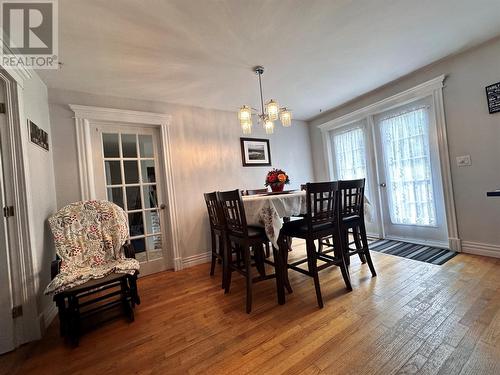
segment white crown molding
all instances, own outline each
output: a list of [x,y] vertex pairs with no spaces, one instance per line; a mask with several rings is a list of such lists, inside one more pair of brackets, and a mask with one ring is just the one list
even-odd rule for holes
[[353,122],[361,120],[369,115],[373,115],[390,109],[395,106],[403,105],[406,102],[417,100],[426,96],[432,95],[434,91],[443,88],[446,76],[444,74],[418,85],[414,87],[367,106],[317,126],[323,133],[338,127],[347,125]]
[[500,258],[500,245],[482,243],[478,242],[466,241],[462,241],[462,252],[472,254],[496,258]]
[[[30,68],[23,65],[17,68],[13,68],[9,66],[4,66],[3,63],[1,65],[3,69],[5,69],[12,78],[22,87],[24,87],[24,81],[31,79],[35,73],[33,69]],[[3,51],[7,50],[15,59],[17,55],[13,51],[5,42],[0,35],[1,43],[1,47]]]
[[84,119],[98,121],[123,122],[132,123],[140,123],[154,125],[159,125],[171,122],[172,116],[167,114],[126,110],[120,109],[89,106],[70,104],[69,106],[75,114],[75,118],[80,119]]

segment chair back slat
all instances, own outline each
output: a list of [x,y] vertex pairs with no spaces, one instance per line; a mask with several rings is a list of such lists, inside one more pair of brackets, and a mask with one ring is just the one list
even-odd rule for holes
[[248,236],[248,231],[244,207],[240,190],[236,190],[223,192],[217,192],[217,196],[220,204],[225,221],[227,229],[234,234],[244,236]]
[[347,217],[355,215],[363,217],[364,213],[364,199],[365,179],[358,179],[356,180],[350,180],[338,181],[338,186],[340,198],[339,213],[341,218]]
[[210,225],[213,229],[223,229],[225,224],[224,218],[220,204],[217,198],[217,192],[213,192],[211,193],[205,193],[204,196],[206,204],[209,217]]
[[336,220],[338,200],[338,185],[336,181],[331,182],[311,183],[306,184],[306,195],[307,213],[306,220],[308,224],[308,228],[311,232],[313,227],[320,224],[332,223]]

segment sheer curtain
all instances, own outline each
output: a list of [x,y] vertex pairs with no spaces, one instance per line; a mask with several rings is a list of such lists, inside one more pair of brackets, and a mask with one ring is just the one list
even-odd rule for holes
[[429,146],[429,119],[427,106],[409,110],[384,119],[379,122],[384,161],[390,216],[392,223],[399,224],[430,226],[436,226],[436,211],[434,198]]
[[367,174],[366,167],[366,155],[364,131],[363,128],[357,127],[338,133],[333,133],[332,141],[334,152],[334,157],[336,165],[337,179],[342,180],[346,180],[366,178]]

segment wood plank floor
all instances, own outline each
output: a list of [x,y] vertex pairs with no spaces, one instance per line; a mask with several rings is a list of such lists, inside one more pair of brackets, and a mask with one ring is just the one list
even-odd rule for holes
[[[289,272],[294,293],[288,296],[285,306],[277,305],[273,279],[254,286],[254,311],[248,316],[244,310],[244,283],[241,277],[234,275],[230,294],[225,296],[220,288],[220,268],[215,278],[208,277],[209,264],[200,265],[177,273],[167,272],[140,279],[139,288],[143,303],[136,309],[136,321],[130,325],[123,319],[114,320],[84,335],[78,348],[68,348],[59,337],[55,322],[42,340],[0,357],[0,372],[7,374],[243,374],[319,374],[500,374],[500,259],[460,254],[442,267],[373,252],[373,258],[379,276],[372,279],[367,266],[354,259],[350,269],[354,291],[346,294],[339,269],[326,269],[320,275],[325,307],[321,311],[317,307],[312,280],[298,273]],[[303,244],[295,244],[294,258],[303,251]]]

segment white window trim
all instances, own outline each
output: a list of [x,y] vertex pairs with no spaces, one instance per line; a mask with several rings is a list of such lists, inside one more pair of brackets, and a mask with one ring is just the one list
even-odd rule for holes
[[370,123],[372,117],[377,114],[408,103],[427,97],[432,96],[436,117],[435,121],[437,127],[441,174],[448,231],[448,240],[450,249],[457,251],[461,251],[461,241],[459,237],[456,215],[455,203],[454,199],[447,134],[442,91],[446,75],[440,75],[440,76],[397,94],[350,113],[327,122],[318,126],[322,133],[325,160],[326,160],[329,176],[333,180],[333,158],[331,147],[329,140],[329,132],[357,121],[365,119]]
[[79,172],[80,191],[82,200],[95,199],[96,197],[94,178],[90,128],[92,122],[99,121],[101,125],[107,123],[111,125],[116,125],[116,123],[122,123],[155,126],[160,130],[160,138],[162,145],[162,157],[165,164],[165,177],[169,216],[170,232],[172,237],[173,257],[174,270],[177,271],[183,269],[183,264],[180,249],[178,229],[178,218],[176,204],[176,198],[169,133],[169,128],[172,117],[166,114],[144,112],[70,104],[69,106],[75,114],[75,122],[77,138],[77,148]]

